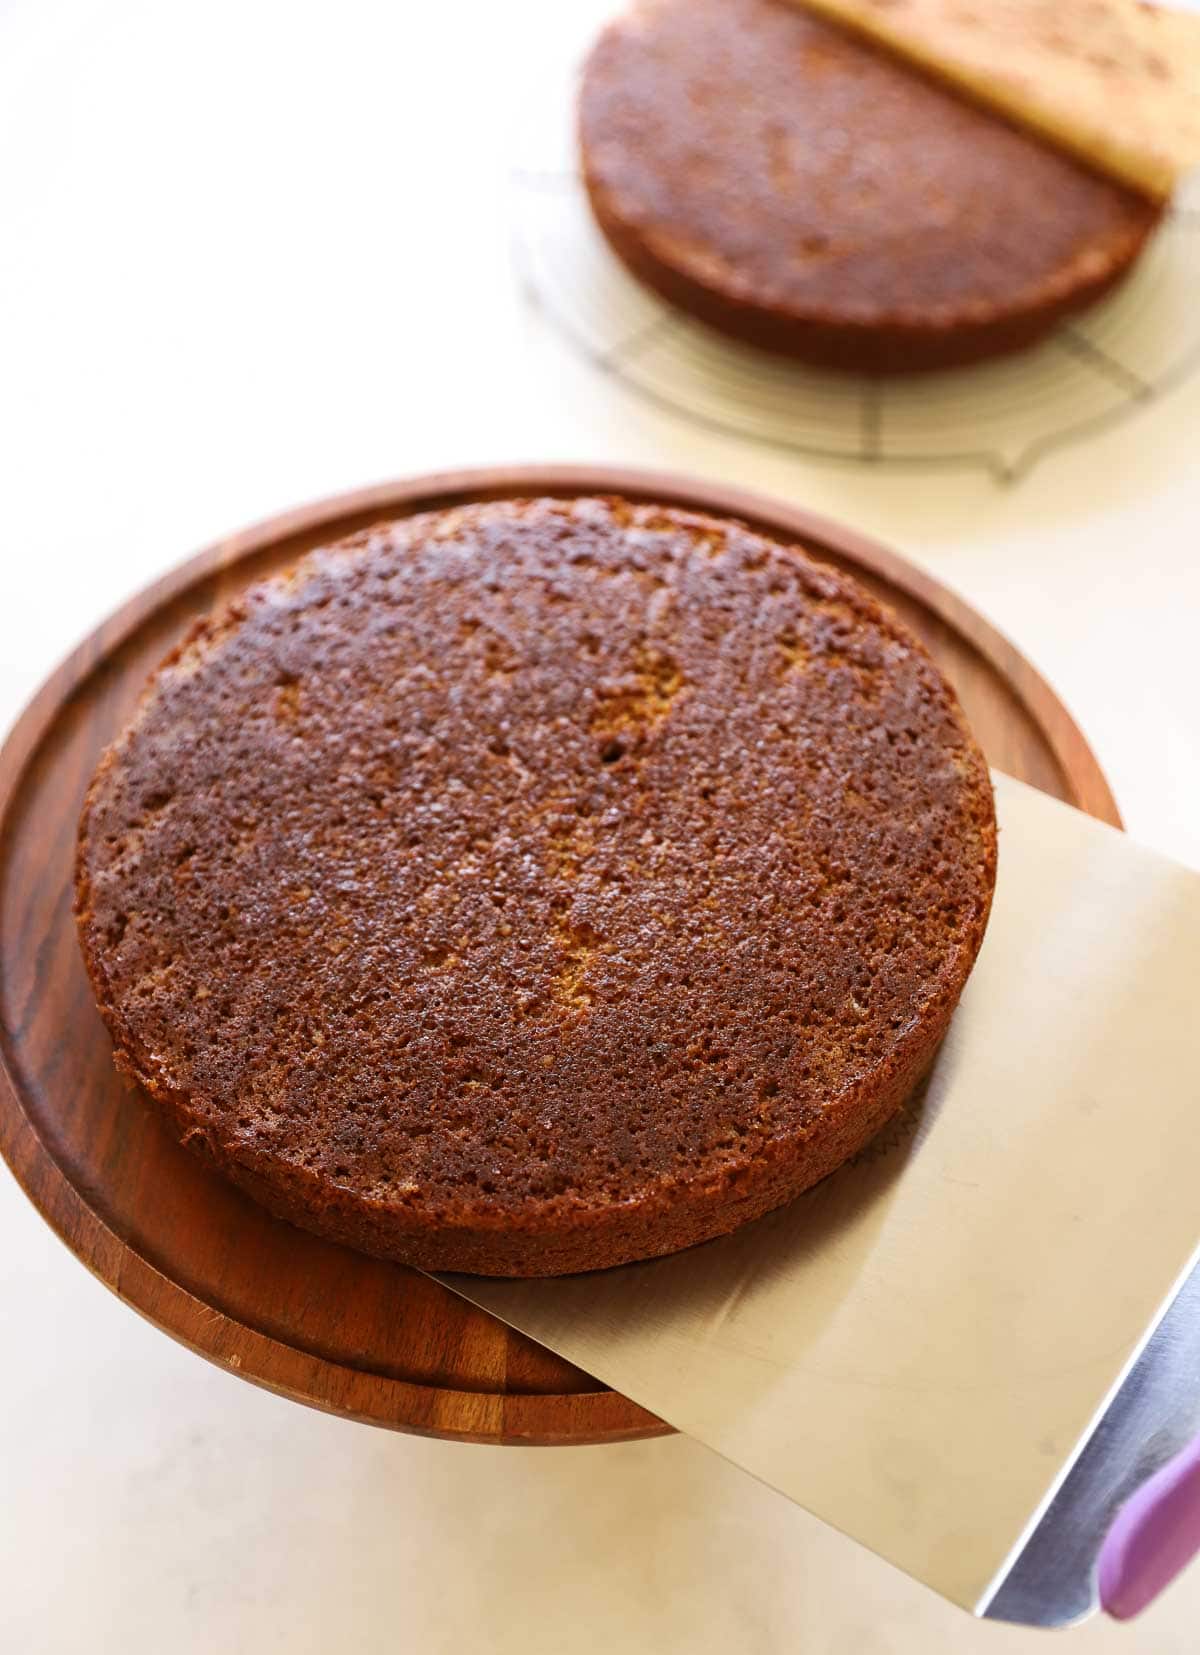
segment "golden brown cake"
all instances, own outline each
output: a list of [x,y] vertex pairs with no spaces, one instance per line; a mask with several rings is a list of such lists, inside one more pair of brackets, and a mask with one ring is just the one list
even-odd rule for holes
[[741,340],[829,367],[877,374],[947,368],[1026,347],[1109,291],[1132,268],[1162,209],[864,41],[781,0],[642,0],[603,33],[585,67],[578,115],[583,174],[595,216],[609,243],[634,275],[678,308]]
[[354,1248],[428,1268],[529,1276],[590,1269],[671,1251],[722,1233],[794,1197],[858,1150],[903,1101],[934,1056],[982,939],[995,876],[995,827],[988,773],[952,692],[921,646],[851,579],[735,523],[613,499],[490,502],[385,524],[310,557],[196,627],[154,675],[133,721],[102,759],[81,817],[76,908],[84,956],[121,1065],[152,1094],[177,1137],[278,1214]]

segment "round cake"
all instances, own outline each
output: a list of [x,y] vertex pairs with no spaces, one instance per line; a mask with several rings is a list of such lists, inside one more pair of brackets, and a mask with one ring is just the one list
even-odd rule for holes
[[579,113],[583,175],[596,219],[612,247],[634,275],[680,309],[744,341],[838,369],[886,373],[946,368],[1022,348],[1106,293],[1133,266],[1162,209],[856,38],[782,0],[642,0],[601,36],[584,70]]
[[121,1066],[153,1096],[179,1139],[279,1215],[346,1245],[425,1268],[514,1276],[575,1272],[665,1253],[726,1232],[796,1196],[856,1152],[902,1103],[931,1063],[982,940],[995,876],[996,836],[989,776],[953,693],[916,639],[851,579],[737,523],[615,498],[492,501],[385,524],[315,554],[198,625],[156,672],[131,723],[102,759],[81,815],[76,914],[88,969]]

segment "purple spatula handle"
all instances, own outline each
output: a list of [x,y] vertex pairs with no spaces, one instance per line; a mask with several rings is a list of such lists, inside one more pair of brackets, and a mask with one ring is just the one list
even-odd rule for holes
[[1200,1550],[1200,1437],[1195,1439],[1141,1486],[1122,1507],[1100,1550],[1098,1580],[1101,1607],[1111,1616],[1124,1621],[1141,1612]]

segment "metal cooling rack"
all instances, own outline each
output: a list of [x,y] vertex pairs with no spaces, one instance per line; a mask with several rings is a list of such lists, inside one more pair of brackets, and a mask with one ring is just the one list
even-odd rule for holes
[[512,173],[514,250],[518,273],[532,301],[558,331],[594,365],[648,400],[705,427],[809,456],[872,465],[984,468],[1003,483],[1021,479],[1045,454],[1131,417],[1200,366],[1200,190],[1192,188],[1178,200],[1130,277],[1113,296],[1029,352],[993,363],[909,380],[880,380],[823,372],[738,344],[687,318],[636,283],[607,247],[592,218],[575,164],[572,113],[574,88],[568,79],[555,101],[533,111]]

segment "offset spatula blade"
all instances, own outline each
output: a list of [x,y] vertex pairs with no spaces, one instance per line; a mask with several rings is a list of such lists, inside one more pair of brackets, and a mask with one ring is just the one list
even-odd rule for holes
[[[789,1207],[730,1237],[670,1258],[579,1277],[528,1282],[445,1277],[448,1285],[718,1452],[977,1615],[997,1601],[1065,1477],[1188,1270],[1200,1233],[1195,1193],[1200,1163],[1200,1076],[1195,995],[1200,976],[1200,877],[1022,784],[995,777],[1002,836],[998,887],[987,939],[924,1096],[860,1158]],[[1042,1595],[1021,1618],[1063,1620]]]

